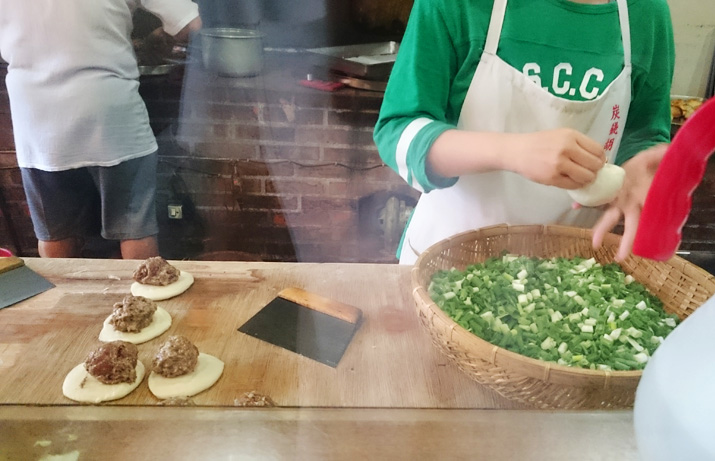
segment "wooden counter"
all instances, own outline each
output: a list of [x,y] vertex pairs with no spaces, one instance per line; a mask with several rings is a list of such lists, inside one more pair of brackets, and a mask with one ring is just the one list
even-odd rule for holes
[[[267,458],[361,457],[382,453],[391,458],[412,458],[416,455],[469,455],[481,450],[496,460],[499,454],[525,459],[526,454],[541,453],[550,459],[567,459],[581,453],[587,439],[596,451],[593,459],[605,459],[618,446],[618,459],[635,458],[631,412],[545,412],[526,409],[475,383],[440,354],[419,324],[410,291],[409,267],[394,265],[175,261],[174,265],[193,274],[196,282],[184,295],[158,303],[172,315],[173,325],[163,336],[138,346],[141,360],[148,364],[160,341],[172,334],[187,335],[202,351],[222,358],[227,368],[214,387],[192,398],[193,407],[156,406],[159,402],[147,389],[146,380],[128,397],[96,406],[80,405],[62,396],[61,386],[66,373],[99,344],[97,336],[114,303],[129,293],[131,274],[139,262],[115,260],[52,260],[27,258],[27,265],[57,285],[54,289],[0,311],[0,459],[14,459],[10,454],[23,453],[34,456],[77,450],[96,460],[101,446],[135,459],[140,452],[126,445],[133,428],[141,428],[144,439],[160,439],[160,448],[142,449],[140,457],[156,459],[162,446],[172,443],[173,458],[194,459],[196,436],[220,458],[236,453]],[[236,330],[284,287],[296,286],[363,309],[364,321],[336,369],[263,342]],[[236,399],[251,391],[270,396],[279,408],[236,408]],[[548,439],[561,441],[553,453]],[[521,433],[525,437],[518,445],[511,442]],[[140,447],[150,447],[150,441],[142,441]]]
[[345,409],[266,409],[146,407],[0,407],[0,459],[17,460],[36,459],[49,454],[79,453],[79,460],[226,460],[230,459],[251,460],[436,460],[543,461],[637,460],[633,431],[632,413],[623,411],[599,412],[558,412],[511,410]]
[[[419,324],[410,292],[409,269],[396,265],[252,263],[220,262],[175,262],[176,266],[195,275],[195,283],[187,292],[175,298],[157,303],[172,315],[172,326],[163,336],[138,346],[140,360],[148,364],[161,341],[172,334],[186,335],[203,352],[216,356],[225,362],[224,374],[216,385],[193,399],[198,406],[228,406],[246,392],[255,391],[271,397],[279,406],[297,407],[472,408],[515,408],[514,404],[475,383],[447,361],[431,343],[427,334]],[[139,262],[115,260],[28,260],[26,264],[56,284],[56,288],[0,312],[0,404],[64,405],[73,403],[62,395],[61,386],[67,372],[85,359],[89,351],[101,343],[97,339],[103,321],[111,313],[113,304],[129,293],[132,272]],[[363,309],[364,320],[337,367],[333,368],[263,342],[236,330],[283,288],[295,286]],[[158,402],[144,383],[130,395],[107,405],[153,405]]]

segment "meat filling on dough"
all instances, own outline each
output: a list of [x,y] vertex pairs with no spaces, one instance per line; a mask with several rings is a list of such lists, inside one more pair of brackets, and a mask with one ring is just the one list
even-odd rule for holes
[[138,359],[138,350],[135,345],[124,341],[112,341],[114,342],[104,343],[90,353],[85,361],[84,365],[88,373],[104,384],[133,383],[136,379],[136,367]]
[[175,282],[179,279],[180,271],[176,268],[170,265],[166,260],[161,257],[152,257],[144,261],[133,273],[133,279],[139,283],[148,285],[165,286]]
[[192,372],[197,367],[199,353],[198,348],[194,345],[184,336],[171,336],[160,348],[152,363],[153,371],[162,376],[169,378],[181,376]]
[[129,295],[124,298],[122,302],[115,303],[113,307],[113,312],[110,318],[109,322],[116,330],[127,333],[135,333],[140,331],[151,324],[154,315],[157,309],[156,302],[141,296],[135,296]]

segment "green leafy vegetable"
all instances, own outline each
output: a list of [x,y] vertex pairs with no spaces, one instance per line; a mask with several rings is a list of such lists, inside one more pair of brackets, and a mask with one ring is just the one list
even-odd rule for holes
[[434,302],[462,327],[493,344],[533,358],[570,366],[604,370],[630,370],[643,369],[655,350],[680,321],[676,314],[666,314],[661,300],[649,292],[646,287],[628,275],[615,263],[601,265],[592,258],[530,258],[505,253],[479,264],[474,264],[461,271],[455,269],[436,272],[429,286],[429,293]]

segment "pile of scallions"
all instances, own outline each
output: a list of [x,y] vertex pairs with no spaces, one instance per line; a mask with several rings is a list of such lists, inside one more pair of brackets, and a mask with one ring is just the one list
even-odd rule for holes
[[602,370],[634,370],[643,369],[655,350],[679,322],[677,315],[665,313],[661,300],[649,292],[646,287],[629,276],[615,263],[601,265],[592,258],[562,258],[540,259],[503,253],[482,263],[469,266],[463,271],[452,269],[435,272],[429,287],[429,294],[436,304],[461,326],[490,343],[532,358],[555,362],[562,365]]

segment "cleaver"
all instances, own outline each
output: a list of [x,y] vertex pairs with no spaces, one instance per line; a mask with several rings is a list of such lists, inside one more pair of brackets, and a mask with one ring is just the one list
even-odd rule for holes
[[9,257],[0,257],[0,309],[10,306],[54,287],[52,283],[29,268],[25,265],[23,260],[14,256]]

